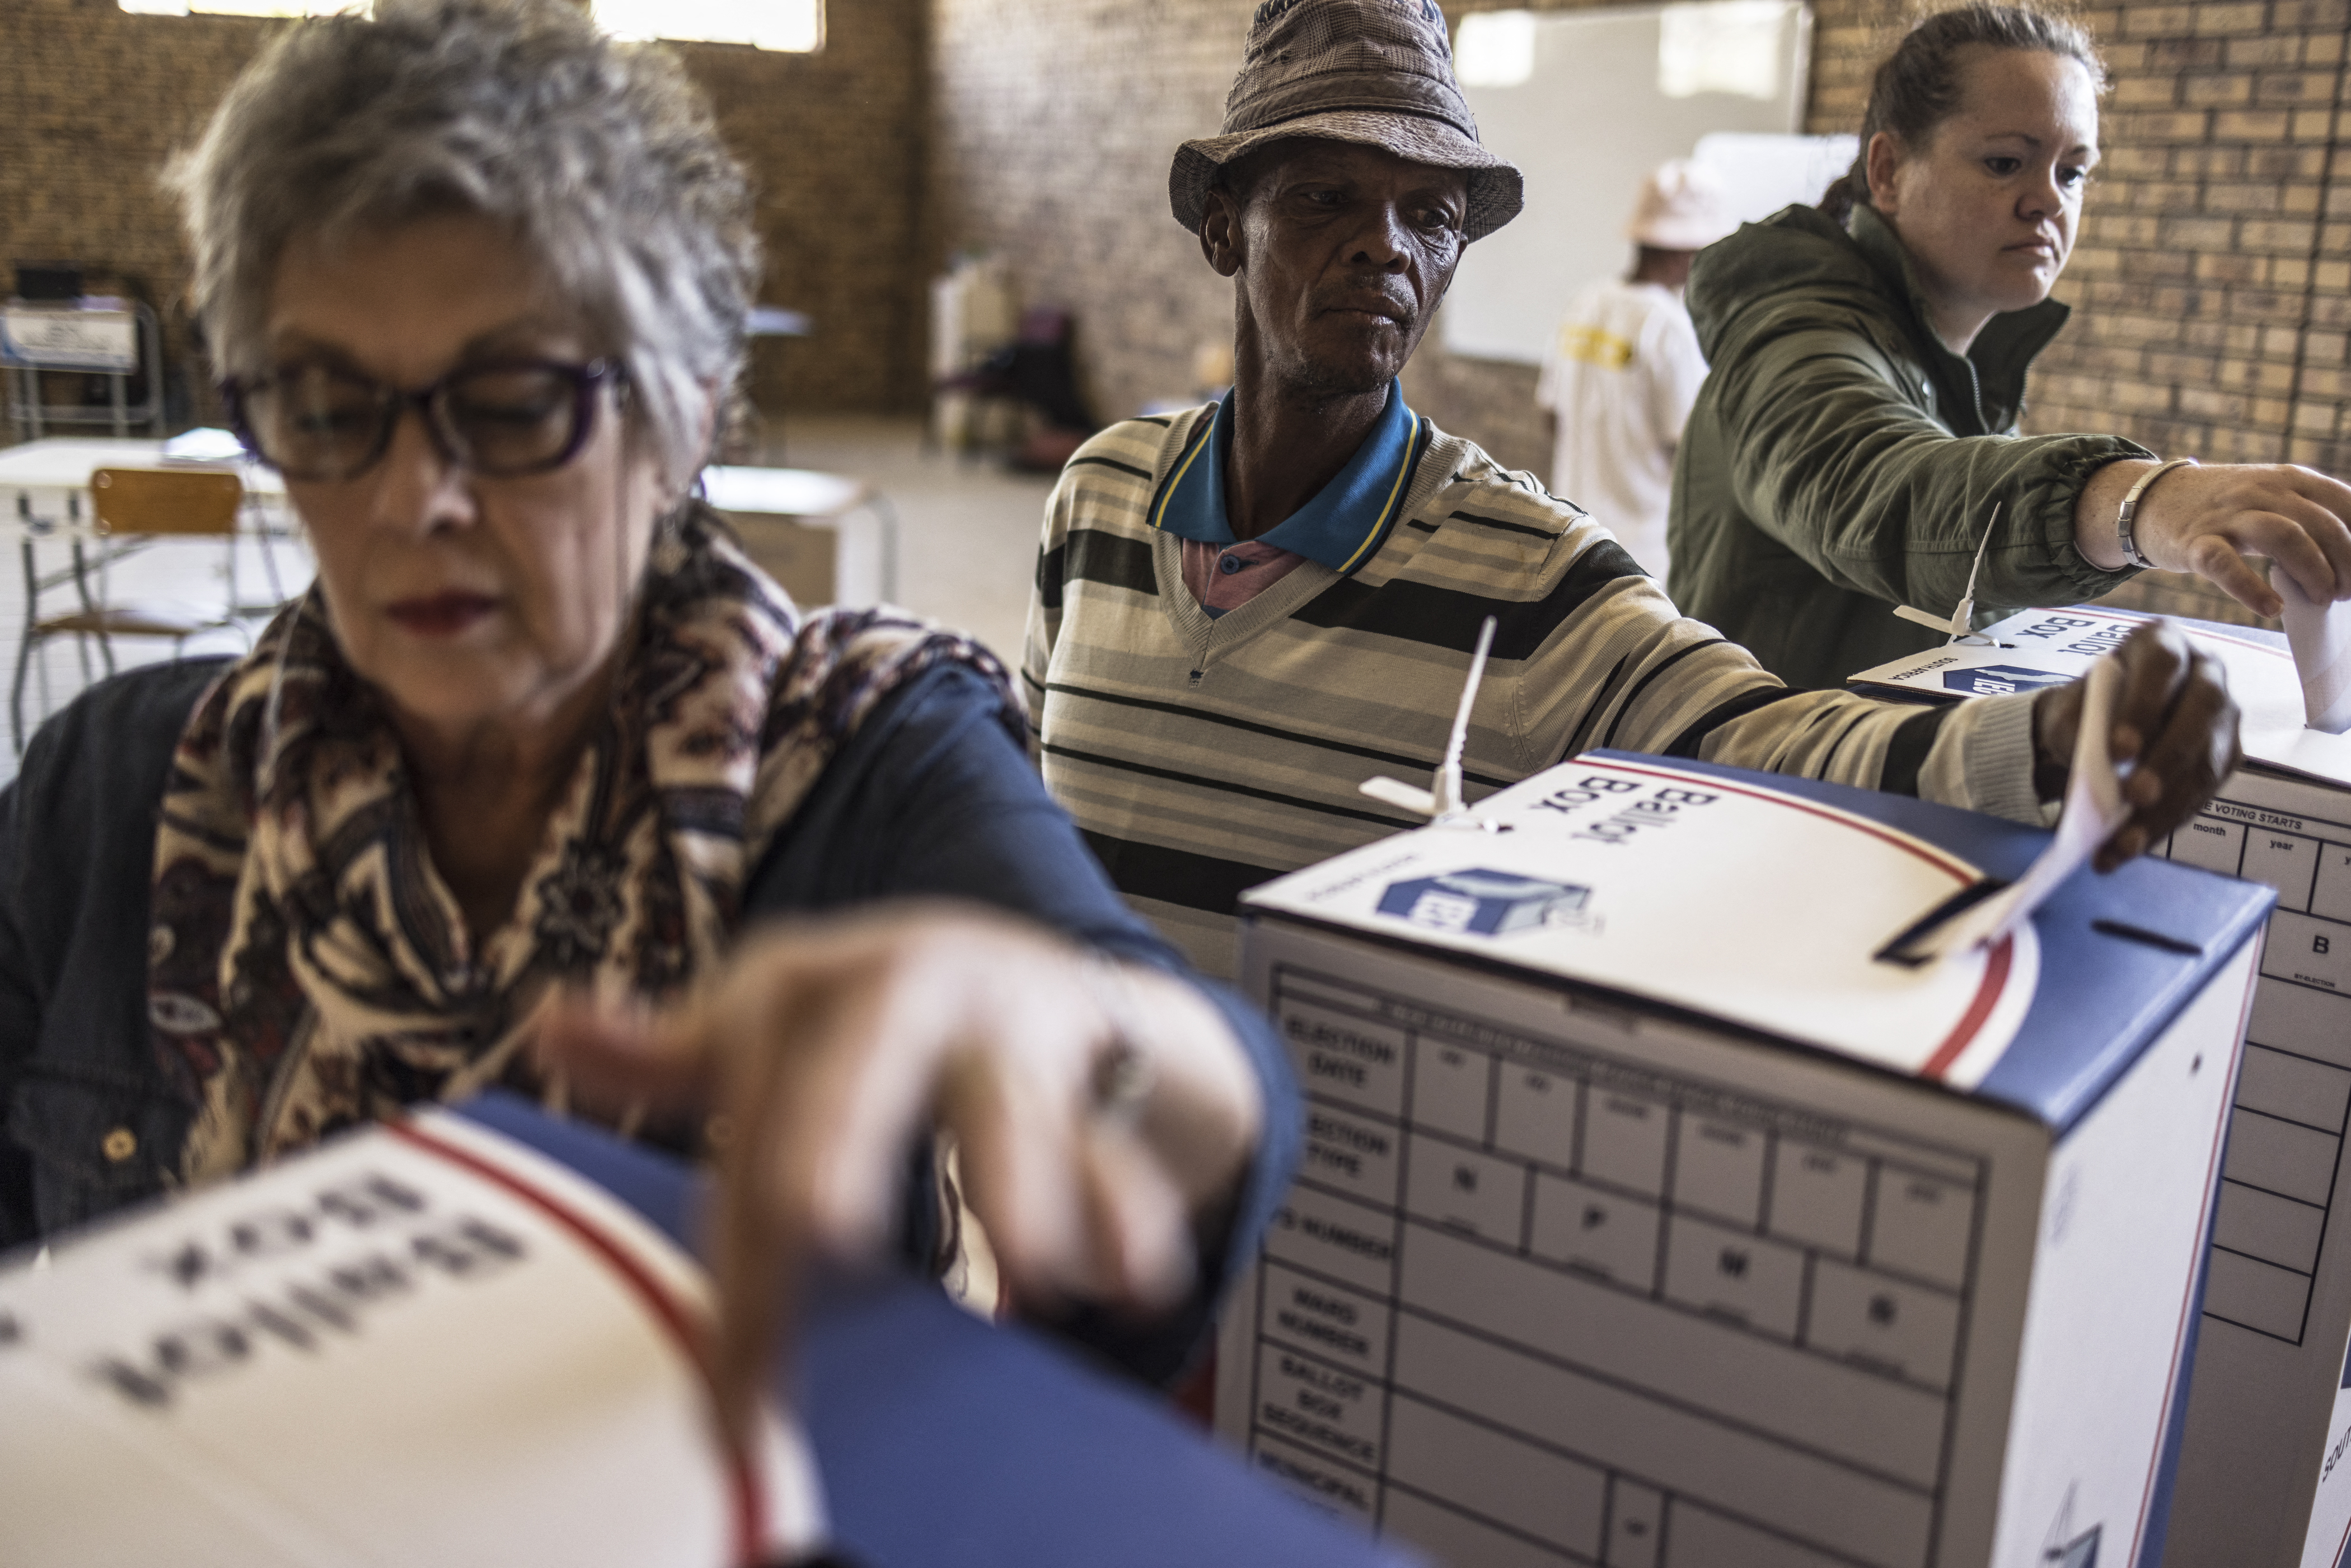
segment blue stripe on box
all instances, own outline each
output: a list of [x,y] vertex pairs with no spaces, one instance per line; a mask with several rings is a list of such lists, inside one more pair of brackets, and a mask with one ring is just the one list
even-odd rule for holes
[[[1340,1524],[1273,1486],[1140,1388],[1086,1368],[1038,1334],[1018,1328],[991,1328],[953,1305],[935,1285],[893,1272],[855,1284],[831,1284],[812,1301],[797,1372],[797,1402],[819,1458],[837,1544],[863,1568],[1405,1568],[1416,1560]],[[599,1185],[690,1249],[701,1184],[689,1166],[581,1123],[559,1121],[515,1094],[492,1091],[458,1108],[471,1121],[547,1155]]]

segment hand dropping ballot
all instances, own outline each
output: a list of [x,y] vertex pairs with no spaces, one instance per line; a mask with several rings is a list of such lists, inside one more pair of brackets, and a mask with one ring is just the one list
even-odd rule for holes
[[2087,674],[2067,790],[2054,836],[2023,875],[2003,886],[1988,881],[1962,893],[1949,907],[1950,913],[1903,935],[1888,946],[1886,956],[1900,962],[1924,962],[1994,946],[2009,937],[2066,879],[2084,867],[2128,819],[2132,810],[2121,792],[2131,765],[2116,766],[2109,752],[2119,668],[2110,656],[2095,663]]

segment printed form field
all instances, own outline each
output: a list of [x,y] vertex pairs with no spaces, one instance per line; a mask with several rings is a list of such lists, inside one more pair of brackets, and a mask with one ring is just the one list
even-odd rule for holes
[[2290,1343],[2301,1344],[2351,1106],[2351,825],[2271,810],[2241,775],[2200,815],[2174,833],[2168,852],[2175,860],[2268,884],[2277,889],[2234,1109],[2206,1299],[2207,1314]]
[[1716,1085],[1667,1080],[1651,1069],[1286,967],[1275,974],[1276,1014],[1310,1096],[1308,1163],[1268,1245],[1259,1281],[1250,1447],[1258,1465],[1321,1500],[1460,1563],[1663,1568],[1927,1568],[1938,1525],[1984,1167],[1964,1155]]

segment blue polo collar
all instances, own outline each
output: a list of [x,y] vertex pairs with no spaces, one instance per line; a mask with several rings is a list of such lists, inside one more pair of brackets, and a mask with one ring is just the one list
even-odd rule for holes
[[[1298,554],[1347,576],[1372,559],[1402,516],[1410,479],[1433,434],[1430,425],[1406,406],[1399,385],[1392,382],[1381,417],[1345,467],[1301,509],[1259,538],[1259,542]],[[1230,456],[1236,392],[1226,394],[1213,419],[1196,424],[1152,503],[1150,525],[1179,537],[1217,546],[1235,543],[1225,505],[1224,480]]]

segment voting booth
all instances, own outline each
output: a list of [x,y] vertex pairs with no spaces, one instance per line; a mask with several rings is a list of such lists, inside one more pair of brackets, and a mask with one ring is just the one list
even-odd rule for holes
[[1569,761],[1444,822],[1374,843],[1261,887],[1244,898],[1244,983],[1275,1017],[1310,1100],[1307,1164],[1219,1342],[1218,1425],[1266,1473],[1449,1564],[1642,1568],[2083,1568],[2149,1563],[2162,1536],[2236,1060],[2272,894],[2199,870],[2140,860],[2105,878],[2078,873],[1997,945],[1910,966],[1877,956],[1925,915],[1989,879],[2018,879],[2049,835],[1912,800],[1719,768],[1602,751]]
[[[2277,892],[2237,1091],[2167,1562],[2170,1568],[2336,1568],[2351,1531],[2351,1172],[2346,1118],[2351,1114],[2351,737],[2315,727],[2288,640],[2259,630],[2177,622],[2200,647],[2220,659],[2241,710],[2247,765],[2157,853],[2273,887]],[[2044,686],[2074,679],[2147,617],[2088,607],[2022,612],[1962,641],[1855,675],[1855,685],[1937,700]]]
[[769,1415],[750,1463],[727,1465],[712,1436],[702,1339],[708,1288],[685,1248],[698,1188],[684,1166],[507,1097],[358,1131],[257,1175],[61,1239],[41,1256],[0,1261],[0,1560],[23,1568],[160,1562],[197,1568],[567,1564],[567,1568],[779,1568],[820,1542],[855,1568],[1187,1568],[1206,1563],[1307,1568],[1403,1568],[1401,1560],[1267,1485],[1144,1393],[1088,1370],[1036,1337],[980,1323],[927,1283],[902,1278],[835,1285],[811,1302],[789,1394],[806,1437]]

